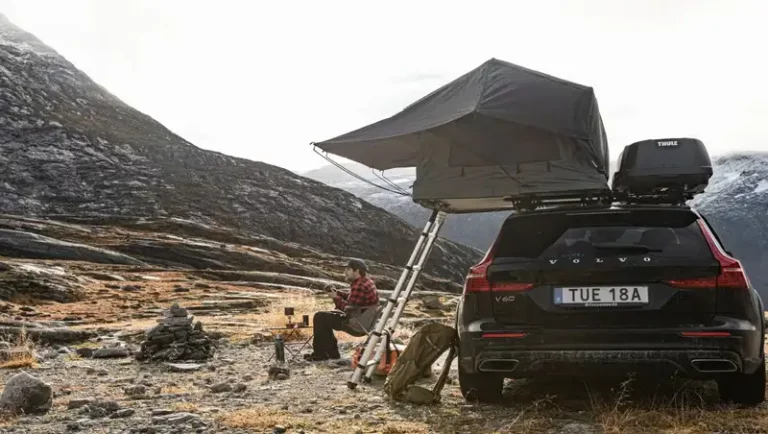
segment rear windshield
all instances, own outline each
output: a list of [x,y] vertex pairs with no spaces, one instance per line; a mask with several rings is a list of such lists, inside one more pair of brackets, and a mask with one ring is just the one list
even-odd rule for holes
[[712,254],[697,223],[697,216],[691,212],[681,211],[607,211],[591,213],[555,214],[534,215],[510,218],[503,226],[495,258],[518,258],[533,259],[574,255],[599,257],[638,254],[651,254],[665,257],[696,258],[711,258]]

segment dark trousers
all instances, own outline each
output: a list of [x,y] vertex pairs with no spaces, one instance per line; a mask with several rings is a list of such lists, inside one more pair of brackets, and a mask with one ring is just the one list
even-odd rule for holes
[[314,314],[313,321],[314,330],[313,349],[314,353],[318,355],[326,355],[331,358],[339,358],[338,343],[333,331],[343,331],[353,336],[363,336],[366,334],[350,328],[346,313],[339,311],[319,311]]

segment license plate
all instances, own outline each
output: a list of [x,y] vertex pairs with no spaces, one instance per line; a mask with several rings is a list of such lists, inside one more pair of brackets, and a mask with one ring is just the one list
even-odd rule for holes
[[605,286],[601,287],[576,287],[554,288],[554,303],[557,305],[566,305],[592,307],[605,306],[632,305],[641,305],[649,303],[648,286]]

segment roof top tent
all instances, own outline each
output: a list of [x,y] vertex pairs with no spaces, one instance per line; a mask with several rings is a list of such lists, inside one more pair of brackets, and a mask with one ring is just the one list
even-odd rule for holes
[[361,163],[374,169],[383,170],[399,167],[416,167],[416,180],[413,186],[413,201],[434,210],[370,335],[347,386],[354,389],[361,379],[370,381],[377,365],[387,348],[384,342],[378,345],[382,337],[393,333],[447,213],[483,212],[516,208],[528,201],[583,199],[611,195],[608,183],[609,159],[606,135],[593,89],[492,58],[478,67],[417,101],[391,117],[329,140],[313,143],[317,149]]
[[417,101],[391,117],[326,141],[314,143],[317,148],[381,170],[399,167],[416,167],[416,180],[413,186],[413,200],[426,207],[453,213],[480,212],[514,208],[516,201],[532,197],[557,198],[609,194],[608,177],[609,156],[606,135],[593,89],[496,59],[492,59]]

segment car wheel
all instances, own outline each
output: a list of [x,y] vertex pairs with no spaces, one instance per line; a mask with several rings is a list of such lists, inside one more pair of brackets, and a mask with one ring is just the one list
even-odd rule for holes
[[491,373],[467,373],[459,365],[459,371],[458,376],[460,388],[462,395],[467,401],[477,401],[487,403],[496,402],[501,400],[504,381],[504,377],[500,375]]
[[766,375],[765,358],[755,372],[751,374],[735,374],[727,376],[718,381],[718,388],[720,396],[723,401],[744,405],[755,406],[764,402],[765,398]]

